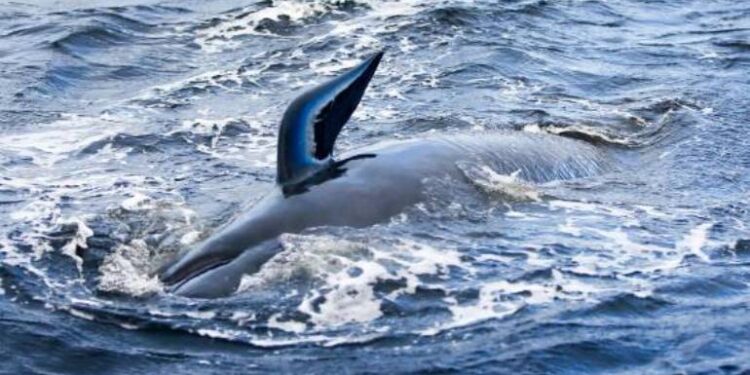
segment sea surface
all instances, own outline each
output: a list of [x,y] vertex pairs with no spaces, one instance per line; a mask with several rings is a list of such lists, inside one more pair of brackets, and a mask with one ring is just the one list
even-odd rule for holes
[[[0,0],[0,374],[213,374],[290,373],[725,374],[750,374],[750,1],[513,0],[509,1],[415,0],[268,1],[226,0]],[[164,260],[207,235],[274,187],[276,133],[285,106],[303,89],[331,78],[381,49],[387,52],[360,106],[338,140],[339,153],[383,141],[460,133],[481,136],[495,130],[554,133],[593,143],[612,158],[612,169],[597,177],[535,185],[480,165],[464,165],[464,181],[434,181],[426,201],[370,228],[317,228],[282,238],[285,250],[243,282],[239,294],[219,300],[191,300],[167,294],[153,272]]]

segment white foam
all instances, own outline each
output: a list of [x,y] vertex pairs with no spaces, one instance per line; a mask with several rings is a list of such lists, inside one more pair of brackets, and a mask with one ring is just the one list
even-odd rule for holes
[[182,124],[183,128],[195,134],[211,136],[210,148],[215,148],[219,140],[224,129],[227,125],[236,120],[230,117],[229,118],[217,119],[203,119],[185,120]]
[[61,119],[52,123],[33,127],[31,132],[4,134],[0,139],[0,148],[32,159],[35,164],[42,167],[51,167],[58,162],[68,157],[72,152],[80,150],[96,141],[108,138],[124,130],[133,119],[122,116],[116,117],[106,113],[96,117],[87,117],[74,114],[62,114]]
[[202,233],[200,231],[194,230],[188,232],[181,236],[181,237],[179,241],[181,245],[186,246],[195,243],[200,238]]
[[[396,298],[401,295],[414,293],[421,283],[420,275],[445,275],[451,266],[463,267],[460,255],[452,249],[437,249],[417,242],[402,240],[389,244],[363,244],[329,236],[283,236],[282,241],[287,249],[267,263],[257,274],[243,278],[240,290],[261,287],[270,280],[287,278],[303,269],[307,269],[319,282],[319,286],[308,293],[298,307],[299,311],[310,317],[309,322],[318,330],[354,323],[365,324],[376,320],[382,316],[382,298],[375,294],[375,285],[386,280],[406,280],[405,285],[390,292],[388,298]],[[281,321],[277,319],[271,323],[277,328],[300,333],[304,325],[298,322]]]
[[575,221],[571,218],[566,218],[565,224],[559,225],[558,226],[558,230],[562,233],[570,234],[571,235],[576,237],[580,237],[582,233],[582,229],[574,225]]
[[617,207],[611,204],[579,201],[552,200],[548,202],[550,209],[554,210],[563,209],[568,212],[580,213],[581,212],[617,217],[621,225],[627,227],[639,227],[640,223],[634,210]]
[[59,197],[55,196],[50,196],[45,199],[38,199],[33,201],[20,209],[10,213],[10,218],[15,221],[30,222],[37,222],[45,220],[52,220],[58,218],[61,213],[58,206],[59,202]]
[[245,311],[236,311],[231,314],[230,319],[231,320],[237,323],[238,326],[243,326],[252,321],[256,321],[256,314],[251,312]]
[[351,58],[329,58],[331,59],[319,60],[310,62],[310,67],[317,76],[328,76],[333,75],[339,72],[353,67],[360,63],[361,59]]
[[654,207],[643,205],[636,205],[635,207],[643,211],[649,216],[656,218],[662,219],[666,219],[674,217],[674,215],[667,214],[659,210]]
[[304,344],[324,344],[330,340],[330,337],[323,335],[297,335],[292,338],[275,337],[270,334],[267,338],[253,337],[250,341],[251,344],[256,346],[269,348],[290,346]]
[[452,315],[451,322],[426,329],[421,333],[424,335],[434,335],[444,331],[478,323],[490,319],[498,319],[512,314],[518,310],[520,306],[510,303],[496,303],[494,300],[493,288],[497,288],[497,285],[488,285],[480,291],[479,301],[475,304],[472,304],[463,306],[456,304],[455,299],[449,298],[444,301],[449,304],[449,309]]
[[28,229],[23,232],[16,240],[26,244],[32,249],[32,253],[24,254],[16,252],[15,256],[11,258],[18,265],[22,264],[26,267],[30,267],[32,262],[40,259],[46,253],[54,250],[49,241],[49,233],[57,230],[64,225],[76,225],[76,233],[71,240],[60,248],[60,252],[71,258],[81,272],[82,260],[76,253],[76,247],[86,248],[86,239],[94,234],[86,225],[84,219],[75,217],[64,218],[60,207],[61,197],[66,195],[67,191],[79,187],[79,183],[65,179],[51,182],[63,186],[71,185],[75,188],[66,187],[51,191],[44,191],[38,186],[47,186],[35,181],[15,179],[15,186],[30,185],[29,191],[35,195],[31,202],[20,209],[10,213],[10,217],[18,223],[22,222],[28,225]]
[[708,232],[713,225],[712,223],[703,223],[694,228],[678,242],[675,245],[676,250],[683,252],[688,252],[695,255],[705,262],[710,262],[710,257],[703,251],[703,247],[706,245]]
[[639,253],[651,250],[659,251],[664,249],[658,247],[642,244],[634,241],[630,239],[629,235],[620,228],[613,230],[606,230],[589,228],[588,230],[597,234],[606,239],[608,244],[613,245],[617,249],[619,249],[628,253]]
[[125,200],[121,203],[121,207],[126,210],[131,211],[143,211],[155,209],[155,205],[152,199],[148,196],[144,194],[139,192],[134,192],[131,197]]
[[[325,283],[328,289],[322,292],[317,290],[310,294],[299,308],[299,310],[311,316],[311,322],[319,326],[333,327],[349,323],[359,322],[359,323],[372,321],[382,316],[381,301],[375,296],[373,287],[379,276],[387,274],[385,268],[375,262],[362,261],[352,264],[362,270],[359,276],[351,277],[347,268],[334,273],[329,273],[326,278]],[[315,308],[312,304],[321,296],[325,297],[325,301]]]
[[[445,300],[452,315],[451,321],[421,331],[422,335],[434,335],[444,331],[474,324],[490,319],[499,319],[513,314],[526,304],[545,303],[551,301],[555,294],[554,290],[548,287],[521,282],[513,283],[504,280],[482,284],[480,289],[478,299],[475,303],[461,305],[453,298],[448,296]],[[529,295],[525,301],[504,301],[500,296],[516,294],[522,292]]]
[[475,324],[490,319],[501,319],[515,313],[525,306],[550,304],[559,299],[568,300],[594,301],[597,294],[602,292],[602,289],[566,275],[554,268],[551,273],[551,280],[544,279],[537,281],[515,281],[501,280],[490,282],[483,282],[480,287],[479,295],[475,303],[459,304],[454,297],[448,297],[444,299],[452,315],[450,320],[421,331],[422,335],[434,335],[452,329]]
[[138,330],[140,327],[138,325],[121,322],[118,322],[117,325],[122,328],[128,330]]
[[217,315],[215,311],[185,311],[184,314],[186,316],[195,319],[206,320],[210,320],[214,319]]
[[365,343],[370,342],[381,337],[383,337],[388,328],[389,327],[381,327],[378,332],[360,334],[356,334],[344,335],[337,337],[327,337],[325,341],[322,342],[322,346],[327,347],[334,347],[340,345],[362,344]]
[[99,275],[98,289],[104,291],[122,293],[135,296],[141,296],[158,292],[163,288],[158,277],[149,275],[152,266],[150,263],[151,257],[148,249],[144,241],[136,240],[127,245],[118,246],[113,253],[107,255],[99,268]]
[[476,257],[475,256],[475,261],[481,264],[484,264],[488,262],[495,262],[503,264],[511,262],[513,259],[513,257],[493,254],[482,254]]
[[278,21],[283,17],[287,18],[293,23],[331,11],[331,7],[324,2],[305,2],[277,0],[266,6],[250,12],[244,9],[240,12],[247,12],[239,17],[229,14],[222,20],[215,25],[203,30],[199,31],[199,36],[195,41],[206,51],[212,53],[219,52],[226,48],[237,46],[231,40],[238,37],[248,35],[262,35],[273,36],[268,32],[255,30],[256,26],[262,21],[266,19]]
[[83,272],[82,271],[83,260],[76,252],[78,248],[88,249],[87,239],[94,235],[93,231],[86,225],[85,221],[79,218],[70,218],[70,219],[58,221],[57,225],[63,225],[76,224],[76,232],[73,238],[60,249],[61,252],[74,260],[79,273]]
[[518,177],[521,171],[519,170],[507,175],[498,173],[488,166],[484,165],[462,165],[458,165],[470,181],[481,190],[491,196],[498,196],[514,200],[529,201],[540,201],[540,194],[533,184],[529,183]]
[[614,216],[625,218],[633,218],[634,214],[632,211],[616,207],[610,205],[587,202],[581,202],[557,200],[551,200],[549,203],[550,208],[554,210],[562,208],[567,210],[576,211],[598,213],[603,213]]
[[228,330],[217,329],[200,328],[193,331],[201,336],[207,337],[215,339],[221,339],[231,341],[237,340],[237,335],[235,332]]
[[94,316],[90,314],[76,309],[71,307],[67,307],[69,308],[62,308],[67,311],[72,315],[79,318],[91,321],[95,320]]
[[275,314],[270,317],[267,324],[269,328],[274,328],[293,333],[297,333],[297,334],[305,332],[306,326],[304,323],[298,322],[292,320],[282,321],[279,320],[281,314]]

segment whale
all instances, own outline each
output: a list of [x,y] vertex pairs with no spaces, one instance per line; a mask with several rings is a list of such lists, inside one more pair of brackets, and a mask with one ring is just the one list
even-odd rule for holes
[[284,249],[279,236],[303,232],[310,228],[333,226],[363,228],[386,221],[427,198],[429,187],[437,181],[466,181],[460,165],[482,165],[499,174],[511,174],[524,181],[538,183],[587,177],[600,174],[610,168],[610,161],[605,152],[584,141],[551,134],[505,130],[482,131],[477,134],[447,133],[409,139],[390,140],[347,151],[334,158],[335,141],[361,100],[383,56],[382,50],[340,75],[297,96],[288,106],[281,120],[278,136],[276,181],[267,194],[202,240],[191,246],[159,269],[159,278],[169,293],[190,298],[217,298],[230,296],[237,291],[243,277],[259,271],[266,262]]

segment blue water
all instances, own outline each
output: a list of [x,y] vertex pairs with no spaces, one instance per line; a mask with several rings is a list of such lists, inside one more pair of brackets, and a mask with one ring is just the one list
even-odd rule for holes
[[[750,5],[742,1],[487,1],[367,0],[345,1],[82,1],[22,0],[0,4],[0,373],[148,374],[289,372],[294,373],[394,373],[631,374],[654,373],[737,374],[750,372]],[[281,238],[286,250],[242,283],[242,291],[229,298],[207,301],[183,299],[164,293],[153,272],[165,259],[203,237],[274,186],[276,127],[287,103],[302,89],[334,76],[380,48],[388,51],[359,109],[340,137],[339,150],[428,134],[481,134],[496,129],[553,133],[594,143],[613,159],[613,169],[598,177],[535,185],[478,165],[463,165],[466,181],[433,181],[428,200],[381,224],[366,229],[318,228]]]

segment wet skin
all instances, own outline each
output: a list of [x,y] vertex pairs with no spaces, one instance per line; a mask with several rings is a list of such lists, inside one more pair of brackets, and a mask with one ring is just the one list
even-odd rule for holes
[[537,182],[584,177],[600,173],[608,167],[608,161],[603,153],[587,143],[552,135],[517,132],[490,132],[475,136],[459,136],[423,139],[379,144],[359,150],[350,156],[364,154],[369,156],[352,160],[339,166],[335,176],[316,184],[302,187],[289,194],[277,186],[264,198],[201,243],[197,244],[164,270],[160,278],[175,293],[186,297],[212,298],[230,295],[236,290],[243,275],[257,272],[265,262],[282,249],[276,238],[283,233],[298,233],[308,228],[326,226],[364,227],[386,220],[425,198],[425,188],[432,178],[453,177],[463,178],[456,163],[465,162],[486,166],[501,174],[519,173],[518,177],[531,182]]

